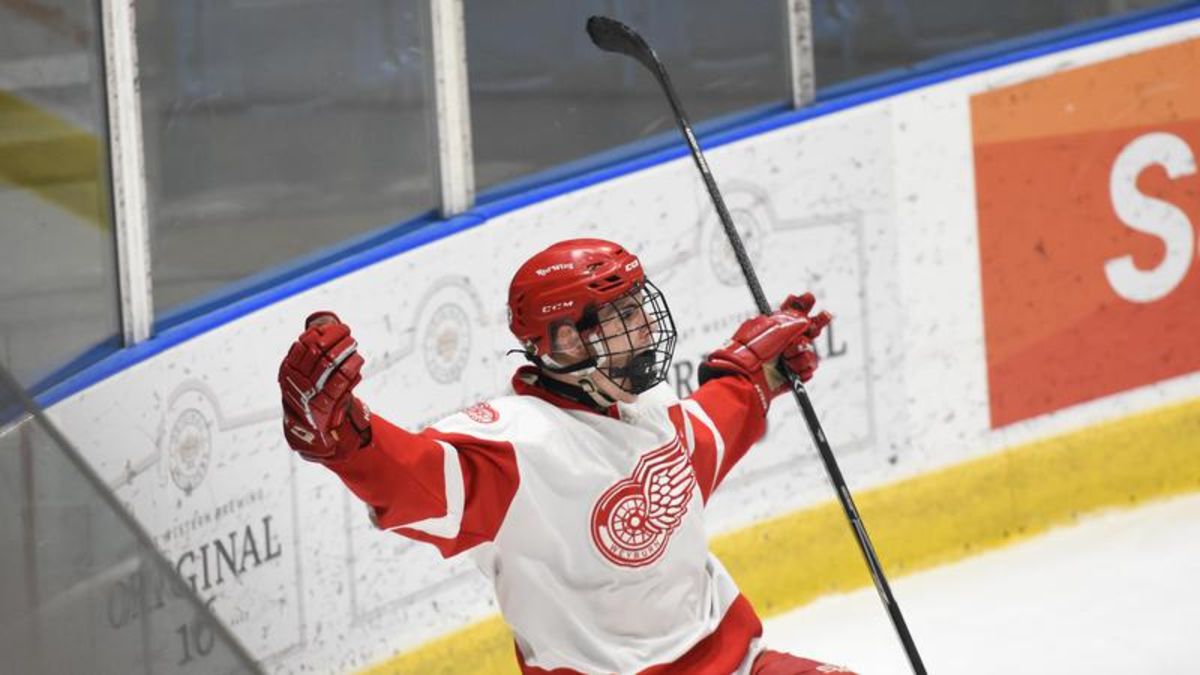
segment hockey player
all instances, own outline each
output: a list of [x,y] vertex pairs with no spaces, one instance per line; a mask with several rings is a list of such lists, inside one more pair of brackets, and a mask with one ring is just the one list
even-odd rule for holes
[[707,549],[703,510],[712,493],[764,432],[770,400],[789,390],[782,364],[808,381],[818,365],[812,342],[831,318],[827,313],[812,314],[812,295],[790,296],[778,312],[744,321],[729,342],[709,355],[699,370],[700,387],[681,401],[663,384],[676,342],[675,325],[662,294],[646,277],[637,257],[617,244],[594,238],[560,242],[533,256],[515,274],[508,293],[509,324],[530,364],[516,370],[511,395],[480,403],[414,434],[372,414],[353,394],[363,362],[348,328],[329,312],[316,312],[282,363],[280,373],[286,441],[303,457],[330,468],[368,506],[376,526],[436,546],[445,558],[467,552],[494,585],[500,609],[515,638],[517,659],[524,673],[690,673],[783,675],[848,671],[762,647],[760,619],[720,563]]

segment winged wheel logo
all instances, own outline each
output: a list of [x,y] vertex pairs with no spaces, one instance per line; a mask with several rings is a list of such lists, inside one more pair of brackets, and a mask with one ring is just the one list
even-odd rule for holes
[[650,564],[661,557],[667,546],[671,534],[681,522],[695,486],[695,475],[680,440],[676,438],[673,442],[642,457],[630,477],[622,479],[604,492],[593,509],[591,526],[593,542],[607,560],[621,566],[638,567]]

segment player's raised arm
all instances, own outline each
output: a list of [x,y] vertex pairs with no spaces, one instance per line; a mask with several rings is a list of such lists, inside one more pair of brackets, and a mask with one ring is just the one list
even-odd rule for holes
[[436,546],[448,557],[492,538],[498,530],[519,483],[512,445],[459,434],[444,434],[431,430],[413,434],[371,413],[353,393],[363,362],[348,328],[331,312],[319,312],[309,317],[306,330],[292,346],[281,365],[279,375],[284,414],[283,427],[288,444],[305,459],[327,466],[369,507],[375,525]]
[[779,369],[782,362],[805,382],[812,378],[818,365],[818,358],[812,344],[832,318],[827,312],[811,315],[815,301],[811,293],[788,297],[777,311],[769,315],[756,316],[744,322],[725,345],[708,356],[699,369],[700,387],[671,413],[693,448],[693,463],[705,500],[765,431],[770,401],[789,390],[788,380]]

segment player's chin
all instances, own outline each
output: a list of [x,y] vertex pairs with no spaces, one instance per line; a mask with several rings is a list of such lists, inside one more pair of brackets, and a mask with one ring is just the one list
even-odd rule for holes
[[613,379],[607,376],[603,378],[604,383],[603,390],[606,395],[613,400],[623,403],[630,404],[635,402],[638,398],[638,394],[633,392],[630,378],[624,377]]
[[638,394],[632,394],[622,389],[616,397],[616,400],[626,404],[634,404],[639,398]]

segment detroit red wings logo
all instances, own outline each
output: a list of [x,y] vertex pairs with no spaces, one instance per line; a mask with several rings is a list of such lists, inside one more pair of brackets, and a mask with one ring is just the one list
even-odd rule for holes
[[632,567],[648,565],[658,559],[666,549],[671,533],[677,528],[686,512],[695,484],[694,473],[680,441],[677,437],[671,444],[646,454],[639,461],[631,477],[620,480],[601,496],[593,509],[591,526],[593,541],[605,558],[618,565]]

